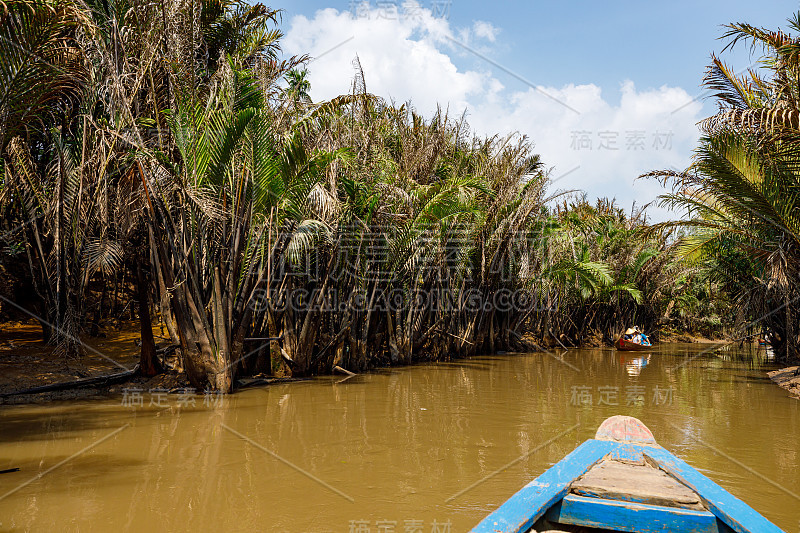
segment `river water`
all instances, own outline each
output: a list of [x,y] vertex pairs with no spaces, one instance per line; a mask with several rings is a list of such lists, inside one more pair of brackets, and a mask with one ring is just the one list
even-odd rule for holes
[[383,370],[348,378],[330,377],[245,390],[230,397],[165,395],[150,391],[91,401],[0,407],[0,469],[19,467],[20,471],[0,475],[0,531],[272,531],[399,532],[464,531],[595,432],[602,420],[617,413],[639,417],[653,432],[659,442],[790,533],[800,532],[800,403],[767,379],[764,370],[772,367],[747,352],[726,349],[716,354],[699,354],[709,345],[662,345],[649,354],[622,354],[609,349],[571,350],[565,353],[484,356],[452,362]]

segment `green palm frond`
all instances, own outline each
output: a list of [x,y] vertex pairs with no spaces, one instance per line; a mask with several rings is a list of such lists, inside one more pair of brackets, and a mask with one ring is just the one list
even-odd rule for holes
[[632,283],[624,283],[626,284],[612,285],[604,289],[609,293],[616,293],[623,292],[627,294],[638,304],[642,303],[642,292]]
[[85,12],[69,1],[25,0],[6,0],[0,14],[0,150],[13,137],[29,132],[43,132],[52,118],[77,103],[88,77],[84,56],[78,42],[78,33],[83,32],[92,33],[94,29],[91,21]]

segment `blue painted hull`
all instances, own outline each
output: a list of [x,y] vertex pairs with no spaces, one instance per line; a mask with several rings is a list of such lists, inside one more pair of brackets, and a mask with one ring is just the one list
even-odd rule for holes
[[[589,439],[564,458],[514,495],[473,529],[473,533],[525,533],[544,519],[555,524],[568,524],[614,531],[656,532],[781,533],[780,529],[751,508],[686,463],[655,443],[654,438],[651,442],[631,441],[626,435],[622,441]],[[596,497],[587,498],[570,493],[571,484],[599,462],[609,458],[616,460],[655,464],[670,476],[696,493],[701,499],[706,509],[701,511]]]

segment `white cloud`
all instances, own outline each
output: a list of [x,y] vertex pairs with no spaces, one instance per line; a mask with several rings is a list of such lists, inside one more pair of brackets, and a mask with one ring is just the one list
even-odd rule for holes
[[473,27],[473,31],[476,36],[481,38],[486,39],[491,42],[494,42],[498,33],[499,33],[499,29],[495,27],[490,23],[485,21],[475,21]]
[[[403,103],[410,99],[419,111],[430,115],[439,103],[455,116],[467,109],[469,122],[477,133],[487,135],[517,131],[528,135],[548,166],[553,166],[553,179],[579,167],[557,182],[557,188],[586,190],[590,197],[613,196],[627,209],[635,199],[639,205],[651,201],[661,192],[660,185],[651,181],[634,181],[638,175],[654,169],[686,167],[698,135],[696,125],[702,106],[680,87],[640,90],[629,80],[621,82],[619,102],[611,102],[597,85],[568,85],[561,87],[527,87],[514,82],[514,87],[506,87],[495,77],[490,64],[483,70],[458,70],[450,56],[462,52],[447,39],[457,35],[462,42],[494,42],[499,31],[490,24],[479,20],[467,29],[453,28],[446,19],[435,17],[428,9],[418,8],[412,14],[400,12],[390,16],[375,10],[361,11],[359,16],[331,9],[320,10],[311,18],[297,16],[292,19],[283,44],[284,50],[291,54],[309,53],[315,59],[309,65],[312,96],[317,102],[349,91],[354,71],[351,63],[357,54],[364,69],[368,92]],[[656,218],[665,218],[665,213],[655,209],[650,212]]]
[[312,96],[315,100],[327,99],[349,91],[353,75],[352,61],[357,54],[363,67],[369,92],[402,102],[411,99],[417,108],[428,113],[435,109],[437,103],[461,109],[466,107],[470,98],[478,98],[490,88],[490,76],[471,71],[460,72],[446,53],[439,51],[439,47],[445,48],[445,37],[453,37],[447,20],[433,17],[430,11],[422,9],[418,17],[388,19],[374,15],[357,17],[331,9],[324,9],[316,13],[312,20],[300,15],[293,18],[283,43],[284,50],[291,54],[309,53],[315,59],[309,65]]
[[[552,176],[555,180],[568,171],[572,171],[554,186],[561,188],[581,188],[591,197],[604,196],[616,197],[622,207],[630,207],[635,199],[638,205],[652,201],[662,190],[655,181],[635,181],[636,176],[651,170],[670,168],[686,168],[698,135],[696,127],[701,104],[696,102],[682,108],[692,97],[682,89],[666,87],[639,92],[631,81],[622,83],[620,103],[613,104],[604,99],[600,88],[595,85],[569,85],[561,88],[545,87],[516,92],[508,99],[495,102],[476,102],[470,109],[470,121],[480,132],[516,130],[528,134],[548,165],[555,166]],[[651,209],[651,215],[660,219],[667,215],[661,210]],[[557,104],[543,92],[570,107]]]

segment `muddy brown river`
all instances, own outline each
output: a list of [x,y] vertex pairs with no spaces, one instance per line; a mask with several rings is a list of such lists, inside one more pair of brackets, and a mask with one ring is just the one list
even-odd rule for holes
[[501,355],[378,371],[349,378],[329,377],[242,391],[230,397],[162,394],[158,391],[130,391],[121,397],[33,406],[0,406],[0,470],[19,467],[19,471],[0,475],[0,531],[71,531],[92,532],[223,531],[446,532],[466,531],[516,491],[593,434],[605,417],[623,413],[642,419],[660,443],[790,533],[800,533],[800,403],[767,379],[764,370],[773,367],[759,354],[731,349],[695,357],[709,345],[664,345],[647,354],[622,354],[609,349],[571,350],[564,354]]

